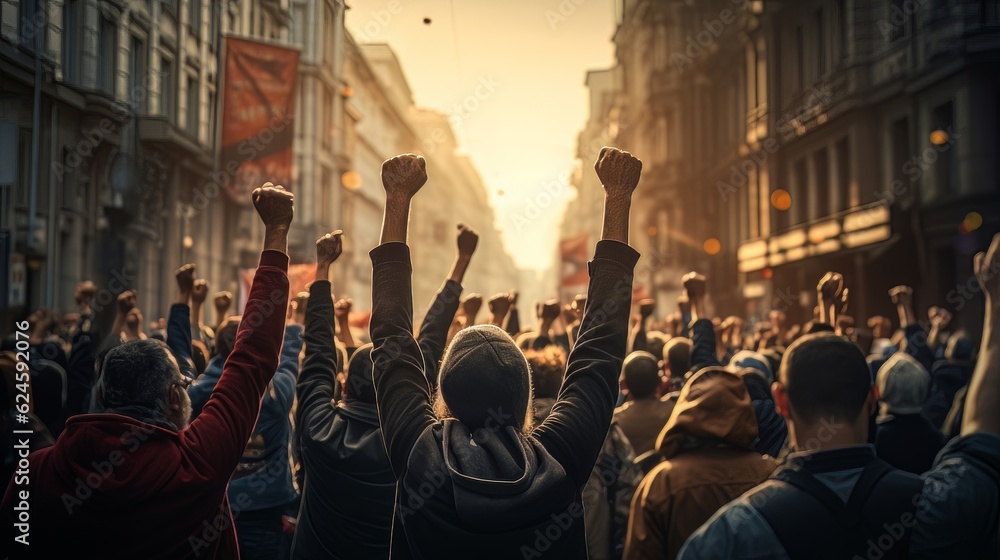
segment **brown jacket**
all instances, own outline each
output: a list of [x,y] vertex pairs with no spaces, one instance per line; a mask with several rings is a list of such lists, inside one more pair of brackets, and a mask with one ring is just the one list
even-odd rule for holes
[[628,439],[634,451],[637,456],[654,449],[658,436],[665,426],[674,407],[674,403],[653,398],[628,402],[616,409],[614,415],[614,420]]
[[724,505],[765,480],[778,464],[775,460],[751,450],[758,433],[755,416],[746,387],[738,376],[721,368],[706,368],[692,377],[682,390],[677,403],[657,442],[657,449],[666,458],[643,479],[633,498],[624,558],[629,560],[675,558],[686,539]]

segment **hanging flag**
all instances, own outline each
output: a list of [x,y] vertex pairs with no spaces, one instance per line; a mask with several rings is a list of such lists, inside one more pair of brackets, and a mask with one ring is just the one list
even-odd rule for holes
[[560,244],[561,262],[561,286],[586,286],[589,282],[588,259],[588,234],[581,234],[574,237],[561,240]]
[[238,204],[249,204],[251,190],[268,181],[292,191],[295,92],[300,51],[256,41],[226,37],[219,168],[227,194]]

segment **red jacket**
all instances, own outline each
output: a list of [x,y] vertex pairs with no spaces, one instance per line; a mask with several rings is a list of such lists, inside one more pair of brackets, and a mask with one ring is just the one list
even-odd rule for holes
[[[262,396],[278,364],[288,298],[287,255],[276,251],[263,251],[232,352],[226,362],[219,382],[203,411],[186,429],[176,432],[116,414],[90,414],[71,417],[55,445],[31,454],[26,484],[15,475],[0,506],[3,541],[0,557],[62,558],[179,559],[235,559],[240,556],[226,489],[258,416]],[[28,491],[28,548],[13,542],[21,533],[14,528],[19,516],[20,492]]]

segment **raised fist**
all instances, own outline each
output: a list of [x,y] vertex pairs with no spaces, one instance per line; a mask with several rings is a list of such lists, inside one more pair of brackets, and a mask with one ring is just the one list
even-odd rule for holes
[[458,255],[468,258],[472,256],[476,249],[479,238],[478,234],[471,228],[462,223],[457,224],[458,231],[457,240]]
[[175,276],[180,292],[185,293],[191,293],[193,289],[194,285],[196,267],[195,264],[185,264],[176,271]]
[[595,170],[606,192],[610,193],[631,195],[638,183],[641,174],[642,166],[641,161],[628,152],[612,147],[603,147],[595,164]]
[[561,309],[559,300],[555,299],[550,299],[542,303],[540,315],[542,320],[554,320],[559,317]]
[[511,298],[509,294],[505,293],[499,293],[488,299],[488,308],[493,315],[498,316],[505,316],[509,310],[511,303]]
[[411,154],[402,154],[389,159],[382,163],[381,178],[387,197],[393,197],[408,200],[422,187],[427,180],[424,157]]
[[126,290],[117,296],[117,306],[118,312],[122,315],[127,315],[131,309],[133,309],[136,305],[136,294],[135,290]]
[[95,284],[92,281],[88,280],[77,284],[74,293],[74,297],[77,304],[82,304],[89,303],[96,293],[97,289]]
[[316,240],[317,263],[335,263],[342,253],[343,245],[342,238],[343,234],[342,230],[337,230],[328,233]]
[[291,322],[294,324],[304,324],[305,320],[305,314],[309,296],[309,292],[302,291],[297,294],[290,304],[292,307]]
[[929,311],[929,319],[932,326],[940,330],[945,329],[949,326],[952,319],[952,314],[947,309],[935,306],[932,306]]
[[143,316],[140,309],[137,307],[133,307],[126,313],[125,327],[132,331],[139,331],[143,321]]
[[253,191],[252,198],[253,204],[265,227],[272,228],[288,228],[293,218],[293,211],[294,195],[279,185],[275,186],[271,182],[267,182]]
[[207,297],[209,288],[207,280],[203,279],[196,279],[193,284],[193,288],[191,293],[192,301],[199,304],[204,302]]
[[639,312],[642,318],[647,318],[651,316],[655,311],[655,300],[651,299],[644,299],[639,302]]
[[974,256],[974,272],[978,281],[986,296],[987,301],[992,307],[991,311],[1000,311],[1000,265],[1000,233],[993,237],[990,247],[985,253],[981,252]]
[[911,305],[913,291],[911,287],[902,285],[892,288],[888,292],[893,304],[900,305]]
[[219,291],[214,296],[214,305],[218,313],[222,314],[228,310],[232,302],[232,294],[228,291]]
[[562,306],[562,318],[565,324],[569,325],[575,322],[577,318],[577,315],[571,304],[566,304]]
[[705,276],[699,273],[693,271],[686,274],[682,277],[682,283],[689,298],[692,300],[703,297],[706,291],[706,280]]
[[834,272],[827,272],[820,280],[817,286],[817,291],[822,301],[832,302],[836,297],[840,295],[843,289],[844,280],[841,274]]
[[463,299],[461,306],[467,320],[467,326],[474,325],[476,316],[481,307],[483,300],[482,296],[477,293],[471,293]]
[[352,310],[353,302],[350,298],[344,298],[336,301],[334,305],[334,309],[335,317],[339,319],[346,319],[349,315],[350,311]]
[[509,297],[510,305],[512,306],[516,306],[518,299],[518,292],[515,290],[513,290],[509,292]]

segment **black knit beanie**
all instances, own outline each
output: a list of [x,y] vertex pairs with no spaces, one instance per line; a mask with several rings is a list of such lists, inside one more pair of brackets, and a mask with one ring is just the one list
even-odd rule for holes
[[499,427],[509,425],[521,430],[531,399],[530,371],[526,358],[510,336],[502,329],[493,325],[477,325],[462,330],[454,338],[443,358],[439,378],[440,391],[448,408],[454,416],[470,429]]

